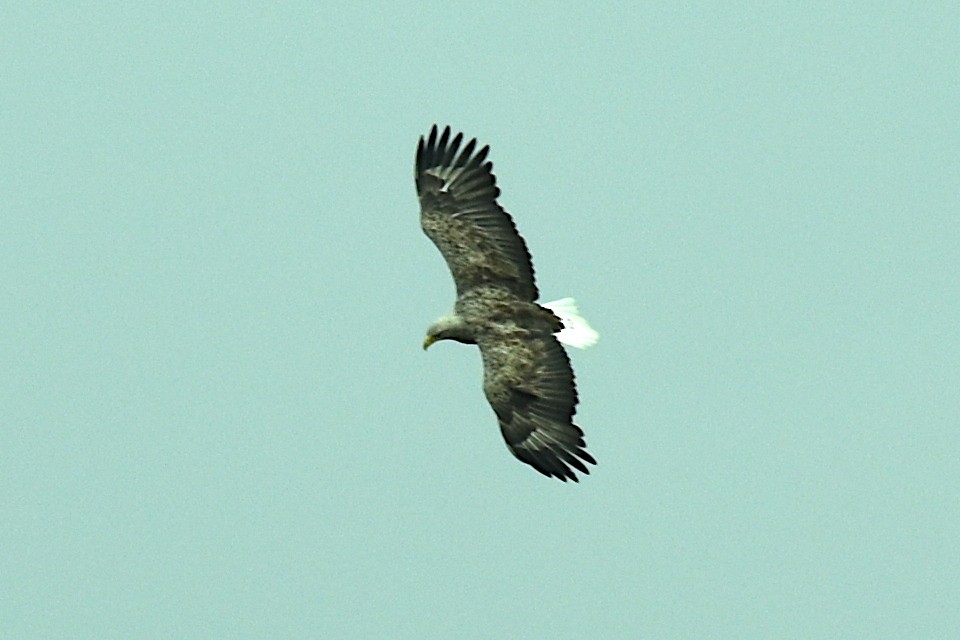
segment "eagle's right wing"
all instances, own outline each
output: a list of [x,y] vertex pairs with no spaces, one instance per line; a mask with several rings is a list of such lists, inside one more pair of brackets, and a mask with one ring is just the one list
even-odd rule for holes
[[587,452],[582,430],[572,421],[578,400],[573,372],[566,352],[553,335],[540,336],[521,330],[497,335],[484,335],[478,341],[483,359],[485,393],[498,418],[503,437],[514,455],[543,474],[563,480],[578,480],[575,471],[588,474],[589,470],[585,463],[596,464],[595,459]]

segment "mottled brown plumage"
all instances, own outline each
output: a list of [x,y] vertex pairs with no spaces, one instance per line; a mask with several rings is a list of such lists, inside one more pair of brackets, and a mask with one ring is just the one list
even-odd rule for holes
[[547,476],[577,481],[576,471],[590,473],[586,463],[595,464],[593,457],[587,452],[581,429],[572,422],[578,398],[568,356],[555,336],[564,326],[555,313],[535,302],[538,296],[530,255],[509,214],[496,202],[499,193],[486,146],[475,153],[476,139],[469,141],[461,151],[462,133],[452,138],[449,126],[440,133],[435,125],[427,139],[421,138],[417,149],[415,179],[421,207],[421,227],[446,259],[458,291],[453,314],[439,319],[429,330],[424,346],[445,338],[479,346],[482,355],[485,395],[496,413],[504,439],[515,456]]

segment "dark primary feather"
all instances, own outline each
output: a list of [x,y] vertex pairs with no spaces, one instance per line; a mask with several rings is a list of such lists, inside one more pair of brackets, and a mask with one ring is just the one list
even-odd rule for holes
[[490,162],[485,160],[489,150],[486,146],[474,154],[477,143],[474,138],[460,151],[463,135],[459,133],[451,140],[449,126],[439,135],[435,124],[428,139],[420,138],[416,159],[415,179],[421,207],[421,226],[443,255],[454,278],[458,295],[481,284],[494,284],[508,289],[523,300],[534,301],[538,295],[530,255],[510,216],[497,202],[499,192]]

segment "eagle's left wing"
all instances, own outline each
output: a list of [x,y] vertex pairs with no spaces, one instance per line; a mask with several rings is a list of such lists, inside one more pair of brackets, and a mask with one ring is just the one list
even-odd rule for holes
[[492,170],[492,163],[485,160],[490,147],[484,147],[474,155],[477,139],[473,139],[461,150],[462,132],[450,140],[451,130],[447,126],[440,135],[435,124],[427,139],[420,138],[416,157],[415,180],[421,207],[421,226],[443,255],[454,279],[458,296],[480,285],[497,285],[505,288],[522,300],[535,301],[538,295],[530,255],[510,216],[497,202],[499,191]]

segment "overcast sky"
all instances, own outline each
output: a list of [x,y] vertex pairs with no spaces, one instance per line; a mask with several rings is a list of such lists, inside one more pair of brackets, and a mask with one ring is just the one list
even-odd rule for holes
[[[945,638],[960,635],[960,15],[957,3],[801,4],[796,3],[610,4],[385,3],[379,7],[345,3],[13,3],[0,6],[0,631],[4,638]],[[602,337],[595,349],[572,353],[581,396],[578,420],[599,466],[578,484],[549,480],[510,456],[483,395],[477,349],[449,342],[421,351],[425,328],[453,304],[453,286],[440,255],[420,231],[412,172],[416,141],[436,121],[490,145],[502,198],[530,246],[544,300],[573,295]]]

